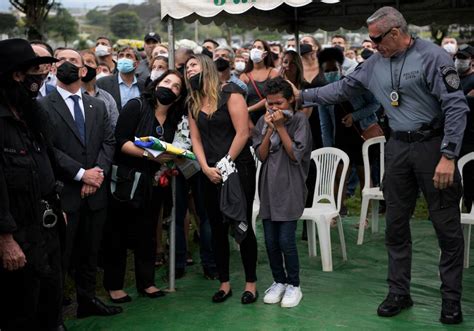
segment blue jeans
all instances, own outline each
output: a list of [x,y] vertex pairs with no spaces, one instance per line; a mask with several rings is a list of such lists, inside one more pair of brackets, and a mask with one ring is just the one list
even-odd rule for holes
[[202,172],[199,172],[187,180],[180,173],[176,178],[176,268],[185,268],[186,264],[187,246],[185,235],[184,221],[188,207],[188,193],[191,186],[197,216],[199,217],[200,235],[200,257],[202,266],[206,268],[215,268],[215,262],[212,250],[212,243],[210,223],[205,210],[204,205],[202,189]]
[[322,139],[323,147],[333,147],[335,142],[335,121],[334,105],[322,105],[318,106],[318,110],[320,119],[320,124]]
[[295,286],[299,286],[300,281],[299,276],[299,261],[296,243],[296,235],[297,221],[287,221],[283,222],[279,221],[272,221],[267,219],[263,221],[266,248],[274,281],[278,283],[287,284]]

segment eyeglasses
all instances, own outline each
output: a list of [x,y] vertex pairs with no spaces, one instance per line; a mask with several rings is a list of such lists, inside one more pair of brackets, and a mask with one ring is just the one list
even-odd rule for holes
[[386,35],[387,35],[391,32],[393,28],[390,28],[388,31],[376,37],[373,37],[369,35],[369,38],[376,44],[380,44]]
[[156,132],[158,136],[159,139],[163,137],[164,133],[164,128],[160,125],[159,124],[156,128]]

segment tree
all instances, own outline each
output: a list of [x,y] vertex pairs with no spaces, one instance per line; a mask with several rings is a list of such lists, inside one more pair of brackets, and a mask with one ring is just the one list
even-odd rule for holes
[[114,14],[110,17],[109,23],[110,29],[114,35],[120,38],[126,38],[130,37],[135,38],[140,35],[140,18],[135,12],[131,11],[122,11]]
[[7,34],[15,28],[17,23],[17,20],[15,16],[11,14],[5,13],[0,13],[0,33],[5,33]]
[[103,12],[96,10],[98,9],[93,9],[89,11],[88,11],[86,15],[87,22],[92,25],[104,26],[107,25],[108,19],[107,14],[106,16]]
[[48,17],[46,24],[47,28],[62,39],[67,47],[67,42],[76,38],[78,33],[78,24],[66,8],[58,7],[56,15],[52,17]]
[[44,25],[47,18],[48,14],[51,9],[55,4],[55,0],[9,0],[12,6],[21,12],[25,14],[25,25],[27,29],[27,38],[30,40],[44,40]]

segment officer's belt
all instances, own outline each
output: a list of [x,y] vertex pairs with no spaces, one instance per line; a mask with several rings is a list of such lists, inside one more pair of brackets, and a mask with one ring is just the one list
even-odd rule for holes
[[441,136],[443,133],[443,128],[438,128],[436,129],[427,130],[405,131],[391,131],[391,135],[394,139],[409,143],[414,142],[426,141],[434,137]]

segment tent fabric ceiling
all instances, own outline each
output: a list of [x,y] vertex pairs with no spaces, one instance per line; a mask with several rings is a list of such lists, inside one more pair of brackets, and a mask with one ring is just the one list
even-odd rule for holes
[[[322,3],[318,0],[309,1],[309,3],[300,7],[294,7],[308,1],[290,0],[291,1],[255,0],[249,4],[247,0],[188,0],[162,0],[162,18],[170,17],[190,22],[197,20],[203,24],[214,22],[218,25],[225,24],[230,27],[235,26],[243,28],[267,28],[283,32],[293,33],[297,29],[303,32],[312,32],[318,29],[333,31],[341,27],[346,29],[355,30],[365,25],[365,21],[374,11],[383,6],[394,6],[402,12],[409,23],[421,26],[433,23],[442,24],[474,24],[474,0],[400,0],[396,1],[384,0],[342,0],[337,4],[328,4]],[[214,16],[210,15],[202,16],[202,3],[208,6],[216,7],[216,4],[223,4]],[[238,6],[244,4],[248,6],[247,10],[238,14],[232,13],[232,7],[235,2]],[[186,8],[181,8],[180,4],[186,2]],[[269,8],[270,12],[261,8]],[[194,5],[199,2],[200,6]]]

